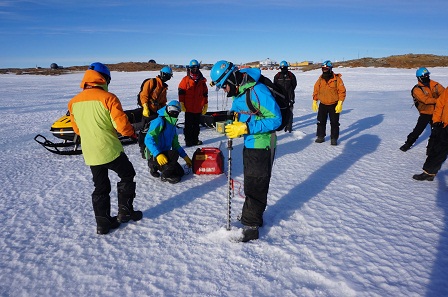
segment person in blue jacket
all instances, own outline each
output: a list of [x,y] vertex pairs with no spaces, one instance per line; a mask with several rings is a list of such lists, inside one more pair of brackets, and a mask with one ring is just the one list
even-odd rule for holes
[[188,166],[190,168],[193,163],[179,143],[176,125],[180,111],[181,113],[181,106],[179,102],[175,100],[169,102],[166,106],[158,110],[157,112],[159,116],[155,119],[151,121],[147,134],[144,141],[148,154],[148,165],[150,169],[150,174],[156,178],[160,177],[162,181],[167,181],[170,183],[178,183],[185,172],[178,162],[179,156],[183,158]]
[[[243,163],[244,171],[244,191],[246,196],[242,211],[241,222],[244,226],[241,241],[245,242],[259,238],[259,227],[263,225],[263,216],[267,203],[267,197],[275,152],[277,136],[275,131],[280,125],[282,121],[281,111],[269,89],[259,81],[261,74],[260,69],[250,68],[239,70],[233,63],[222,60],[214,64],[210,74],[213,85],[224,90],[228,97],[233,97],[233,102],[230,111],[237,113],[237,119],[225,127],[225,132],[230,139],[244,135]],[[247,95],[257,112],[252,112],[247,103]]]

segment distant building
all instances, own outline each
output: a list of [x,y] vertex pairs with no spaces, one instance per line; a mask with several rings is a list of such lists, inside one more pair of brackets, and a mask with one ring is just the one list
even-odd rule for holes
[[278,64],[277,63],[277,62],[268,58],[262,61],[260,61],[260,66],[263,67],[272,67]]
[[311,61],[305,61],[301,62],[296,62],[290,63],[290,66],[293,67],[299,67],[304,66],[311,65],[314,63]]

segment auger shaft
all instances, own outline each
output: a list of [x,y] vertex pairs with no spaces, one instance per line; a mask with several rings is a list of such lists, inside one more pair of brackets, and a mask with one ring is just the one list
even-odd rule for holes
[[228,154],[228,164],[227,183],[228,187],[227,200],[227,223],[226,228],[228,231],[232,229],[230,225],[231,221],[231,202],[233,195],[233,182],[231,176],[231,171],[232,161],[231,152],[233,149],[233,142],[231,138],[229,138],[227,142]]

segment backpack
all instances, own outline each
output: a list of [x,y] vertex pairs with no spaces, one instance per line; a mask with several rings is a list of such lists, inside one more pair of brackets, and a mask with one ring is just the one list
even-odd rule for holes
[[[261,75],[258,81],[266,86],[270,91],[280,109],[281,113],[282,119],[281,125],[275,131],[279,131],[283,130],[288,123],[289,119],[293,116],[291,109],[291,103],[281,89],[277,86],[268,78],[262,75]],[[246,92],[246,102],[251,112],[259,116],[261,116],[260,110],[256,109],[253,105],[250,99],[250,88]]]
[[420,88],[425,95],[428,95],[426,91],[425,92],[424,88],[417,84],[412,88],[411,93],[411,95],[413,99],[415,107],[418,109],[419,103],[418,99],[414,96],[414,89],[416,88]]
[[149,80],[152,79],[153,85],[150,91],[150,94],[154,91],[157,85],[157,83],[156,78],[148,78],[144,80],[141,85],[140,90],[137,96],[137,105],[141,107],[142,107],[141,101],[140,99],[140,95],[143,89],[144,84]]

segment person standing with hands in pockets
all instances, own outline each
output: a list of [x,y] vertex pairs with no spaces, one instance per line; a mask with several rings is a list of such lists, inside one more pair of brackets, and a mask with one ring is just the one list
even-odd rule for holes
[[[314,86],[312,108],[314,112],[318,112],[317,121],[316,143],[320,143],[325,142],[327,117],[330,117],[331,135],[330,133],[331,145],[337,145],[339,136],[339,127],[340,125],[339,120],[342,109],[342,105],[346,96],[346,89],[341,78],[341,74],[336,74],[332,71],[333,65],[331,61],[327,60],[321,64],[322,75],[319,77]],[[317,104],[319,100],[321,104]]]
[[[285,94],[289,103],[289,107],[293,111],[293,106],[295,102],[295,90],[297,86],[297,81],[296,77],[288,68],[289,64],[285,61],[281,61],[279,67],[281,71],[277,73],[274,77],[274,84],[283,90],[283,94]],[[285,133],[286,132],[292,133],[293,115],[292,111],[291,115],[284,129]]]

